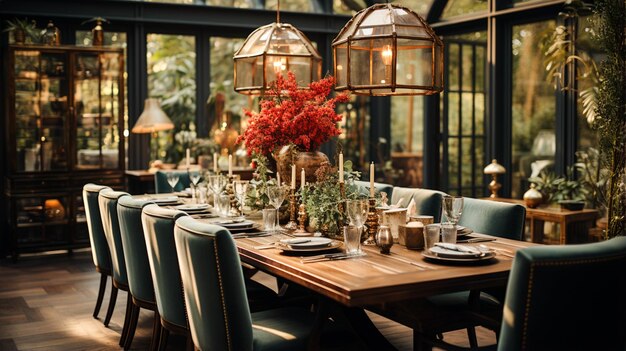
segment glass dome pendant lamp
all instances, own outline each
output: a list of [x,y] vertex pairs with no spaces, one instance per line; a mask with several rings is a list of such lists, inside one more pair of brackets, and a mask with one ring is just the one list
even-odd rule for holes
[[234,56],[234,91],[248,95],[262,95],[270,92],[270,83],[280,75],[284,75],[289,71],[294,73],[299,87],[305,88],[312,82],[321,79],[321,55],[305,35],[299,30],[290,24],[280,22],[280,2],[278,0],[276,22],[257,28],[247,38]]
[[437,94],[443,90],[443,43],[426,21],[413,11],[405,7],[393,4],[376,4],[358,12],[342,29],[332,43],[336,84],[335,90],[340,91],[347,90],[359,95],[383,96],[396,95],[428,95]]

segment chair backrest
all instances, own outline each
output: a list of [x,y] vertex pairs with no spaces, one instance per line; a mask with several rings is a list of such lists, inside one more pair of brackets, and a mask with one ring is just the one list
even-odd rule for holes
[[167,180],[167,173],[175,173],[179,175],[179,180],[177,184],[174,188],[174,191],[181,191],[185,189],[190,186],[190,182],[189,173],[185,170],[170,170],[166,171],[158,170],[155,174],[155,193],[171,193],[172,189]]
[[517,252],[509,278],[498,350],[514,351],[521,350],[626,350],[626,275],[623,270],[626,265],[626,237],[619,237],[604,242],[579,245],[555,246],[540,246],[523,249]]
[[445,193],[435,190],[420,188],[415,188],[395,187],[391,199],[391,204],[396,205],[401,199],[401,207],[407,207],[412,199],[415,201],[417,214],[424,215],[429,215],[433,216],[435,222],[439,222],[441,219],[442,199]]
[[[385,183],[381,183],[375,182],[374,185],[375,189],[379,192],[384,192],[387,194],[387,198],[390,200],[394,189],[393,185]],[[354,183],[358,188],[360,193],[364,195],[369,196],[369,191],[370,183],[366,181],[355,180]]]
[[117,203],[119,198],[123,196],[129,196],[128,193],[106,189],[100,191],[98,200],[99,204],[103,227],[111,254],[111,258],[113,271],[113,278],[118,288],[124,289],[128,284],[126,268],[124,256],[123,244],[121,238],[119,220],[117,210]]
[[192,337],[195,345],[202,350],[252,350],[253,340],[251,318],[239,256],[233,239],[228,230],[218,226],[200,222],[190,217],[182,217],[176,221],[175,237],[185,295],[185,299]]
[[506,238],[517,240],[522,240],[524,231],[525,219],[526,211],[524,207],[518,204],[513,204],[488,200],[484,200],[471,198],[464,198],[464,204],[462,214],[458,224],[469,228],[476,232]]
[[133,297],[141,301],[153,304],[155,303],[155,297],[152,277],[148,257],[145,238],[143,231],[141,216],[143,207],[153,202],[146,200],[138,199],[131,196],[123,196],[118,199],[117,209],[120,226],[120,230],[124,251],[124,255],[128,278],[129,289]]
[[93,261],[98,271],[109,275],[112,274],[111,257],[110,251],[103,227],[98,200],[99,192],[104,189],[112,190],[106,186],[89,183],[83,186],[83,202],[85,209]]
[[157,307],[162,319],[183,328],[187,328],[187,323],[185,315],[184,299],[178,261],[174,239],[174,227],[176,219],[182,216],[187,216],[185,212],[165,208],[150,204],[143,208],[142,218],[143,228],[155,293]]

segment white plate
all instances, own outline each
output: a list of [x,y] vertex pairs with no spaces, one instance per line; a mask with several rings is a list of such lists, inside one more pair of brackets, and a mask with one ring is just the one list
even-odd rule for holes
[[431,253],[427,250],[423,250],[422,255],[426,258],[435,261],[447,262],[458,263],[474,263],[488,260],[492,259],[496,256],[496,252],[485,252],[484,256],[465,258],[443,257]]
[[328,238],[318,237],[312,237],[308,238],[300,238],[284,239],[280,241],[282,244],[289,245],[293,249],[299,249],[322,248],[327,248],[332,244],[332,240]]
[[210,208],[208,204],[184,204],[182,205],[176,206],[175,208],[182,211],[190,211],[188,212],[195,211],[204,211]]
[[470,252],[466,252],[456,251],[437,246],[433,246],[435,247],[430,248],[430,252],[435,255],[439,257],[455,258],[462,259],[470,259],[479,257],[485,254],[477,251],[476,253]]
[[340,248],[344,245],[341,241],[332,240],[330,245],[321,247],[305,248],[294,248],[290,245],[279,242],[276,247],[286,252],[304,253],[311,252],[315,252],[332,250]]
[[251,228],[253,227],[255,223],[250,221],[234,222],[230,221],[217,221],[211,223],[214,224],[230,229],[240,229]]
[[157,204],[165,204],[176,203],[179,201],[179,197],[177,196],[165,196],[161,197],[157,197],[149,198],[149,200]]

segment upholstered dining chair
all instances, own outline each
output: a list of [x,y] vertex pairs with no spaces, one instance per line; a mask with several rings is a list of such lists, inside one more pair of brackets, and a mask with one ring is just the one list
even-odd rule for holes
[[[159,206],[155,204],[149,204],[143,208],[142,217],[143,232],[147,250],[151,274],[155,291],[155,298],[160,319],[159,338],[159,350],[163,350],[167,345],[170,333],[181,335],[189,337],[189,330],[185,312],[183,292],[173,233],[176,218],[188,215],[184,212]],[[187,346],[191,347],[191,342],[189,338]]]
[[135,198],[131,196],[121,196],[118,201],[117,210],[120,226],[120,231],[124,252],[124,257],[127,271],[129,291],[132,299],[129,328],[123,349],[129,349],[133,340],[140,310],[142,308],[155,312],[153,335],[150,349],[154,350],[158,345],[160,326],[161,322],[156,303],[153,283],[141,218],[143,206],[153,203],[147,200]]
[[464,198],[464,204],[462,214],[458,224],[471,229],[475,232],[505,238],[517,240],[523,240],[526,210],[522,205],[495,201],[470,198]]
[[417,214],[424,215],[429,215],[433,216],[435,222],[439,222],[441,218],[442,200],[444,193],[440,191],[428,189],[418,188],[394,187],[393,193],[391,199],[391,204],[397,205],[400,201],[402,207],[408,206],[412,199],[415,201]]
[[[83,201],[85,208],[88,230],[93,261],[97,272],[101,273],[98,296],[92,317],[96,318],[99,313],[106,288],[106,284],[108,277],[112,277],[111,255],[103,227],[98,200],[99,192],[104,189],[112,189],[106,186],[89,183],[83,186]],[[109,306],[104,321],[104,325],[108,326],[113,313],[117,296],[117,289],[112,283],[111,288]]]
[[[239,256],[233,239],[229,231],[222,227],[201,222],[189,217],[183,217],[176,220],[175,237],[185,295],[185,305],[189,320],[191,333],[195,347],[200,350],[306,350],[315,321],[314,315],[307,309],[299,307],[287,307],[251,313],[248,306],[246,289]],[[346,332],[343,337],[350,337]]]
[[[111,255],[113,271],[113,285],[119,290],[129,292],[127,272],[124,255],[123,244],[121,238],[119,220],[117,210],[117,204],[120,197],[129,195],[128,193],[107,189],[100,191],[98,199],[103,227]],[[126,312],[119,345],[123,346],[127,337],[131,316],[129,315],[132,310],[131,306],[132,304],[131,294],[127,295]]]
[[623,270],[626,265],[626,237],[618,237],[604,242],[576,245],[531,247],[517,251],[509,277],[498,349],[499,351],[544,350],[626,350],[626,275]]
[[[377,192],[385,192],[387,195],[387,199],[391,199],[394,188],[394,186],[390,184],[384,183],[374,182],[374,186]],[[358,188],[360,193],[364,195],[369,195],[369,191],[370,183],[366,181],[355,180],[354,183]]]
[[175,173],[179,175],[179,180],[175,187],[174,186],[174,191],[181,191],[185,189],[190,186],[190,181],[189,174],[185,169],[184,171],[178,170],[169,170],[165,171],[159,170],[155,173],[155,193],[172,193],[172,188],[167,180],[167,173]]

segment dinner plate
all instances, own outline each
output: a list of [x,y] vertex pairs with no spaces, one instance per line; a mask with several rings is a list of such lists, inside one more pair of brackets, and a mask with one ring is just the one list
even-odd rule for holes
[[173,204],[178,203],[179,201],[179,197],[177,196],[165,196],[161,197],[153,197],[149,198],[150,201],[160,205]]
[[174,207],[176,208],[176,209],[187,212],[200,212],[205,211],[209,209],[209,205],[207,204],[185,204]]
[[318,247],[300,248],[295,248],[288,244],[284,244],[280,242],[275,246],[285,252],[300,253],[318,252],[323,251],[334,250],[342,247],[343,243],[341,241],[331,240],[331,243],[327,246]]
[[469,263],[467,264],[482,262],[490,260],[496,257],[495,251],[485,252],[483,256],[475,257],[467,257],[463,258],[455,257],[443,257],[436,254],[432,253],[428,250],[424,250],[422,253],[422,256],[429,260],[445,263],[457,263],[455,264],[464,263]]
[[255,223],[250,221],[235,222],[221,221],[223,222],[217,221],[216,222],[212,222],[212,224],[218,225],[224,227],[228,229],[232,232],[234,230],[239,230],[237,231],[252,229],[255,225]]
[[444,247],[435,246],[430,249],[430,253],[434,254],[439,257],[455,258],[462,259],[470,259],[480,257],[486,254],[477,250],[474,252],[466,252],[456,251],[444,248]]
[[332,240],[328,238],[318,237],[313,237],[309,238],[297,238],[285,239],[280,241],[281,244],[289,245],[292,249],[300,249],[323,248],[327,248],[332,244]]

